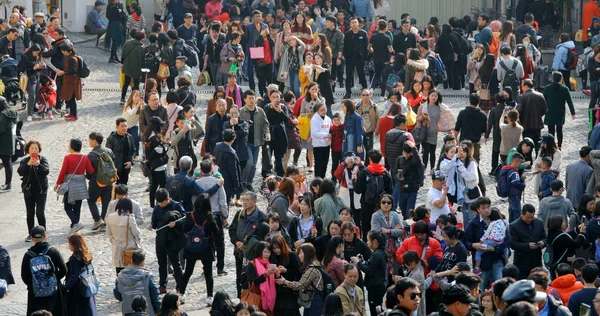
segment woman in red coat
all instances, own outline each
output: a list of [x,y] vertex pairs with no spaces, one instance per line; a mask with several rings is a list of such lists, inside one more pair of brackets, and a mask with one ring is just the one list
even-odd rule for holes
[[[382,153],[384,157],[386,157],[385,144],[385,136],[389,130],[394,129],[394,117],[399,114],[401,114],[401,107],[398,103],[394,103],[389,108],[387,116],[384,116],[379,119],[378,130],[380,142],[380,148]],[[389,166],[396,162],[388,162]]]
[[60,98],[65,101],[69,110],[69,114],[65,116],[65,120],[74,121],[78,119],[77,106],[76,100],[82,100],[82,89],[81,80],[79,76],[80,62],[82,61],[77,55],[71,43],[65,43],[60,44],[60,49],[65,57],[64,64],[64,71],[57,71],[57,74],[63,76],[63,80]]

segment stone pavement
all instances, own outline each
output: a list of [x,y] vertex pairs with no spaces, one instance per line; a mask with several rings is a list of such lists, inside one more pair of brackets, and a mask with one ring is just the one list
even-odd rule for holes
[[[86,141],[89,133],[93,131],[101,132],[106,138],[113,129],[115,120],[121,113],[118,90],[118,65],[108,63],[109,52],[93,47],[93,43],[85,43],[75,47],[86,60],[92,72],[85,85],[84,100],[80,103],[80,119],[76,122],[67,122],[58,118],[53,121],[46,120],[24,124],[23,133],[26,140],[39,140],[43,147],[42,155],[48,158],[51,168],[49,179],[51,186],[55,183],[64,155],[68,154],[67,147],[69,139],[76,137],[84,141],[83,153],[91,151]],[[0,195],[2,218],[0,222],[0,243],[10,251],[14,276],[18,283],[9,287],[9,295],[0,301],[0,315],[25,315],[27,295],[25,286],[20,278],[22,256],[32,244],[23,242],[26,235],[25,208],[15,164],[15,177],[12,192]],[[119,315],[122,307],[113,297],[112,290],[114,285],[115,273],[111,263],[111,248],[104,232],[93,232],[89,230],[92,223],[88,205],[83,202],[81,223],[86,227],[81,231],[94,257],[94,264],[101,282],[101,289],[96,299],[99,315]],[[579,148],[587,141],[587,99],[576,99],[577,118],[574,122],[567,118],[560,179],[564,179],[564,170],[568,164],[577,160]],[[60,250],[66,261],[70,255],[66,241],[69,230],[69,220],[54,192],[48,194],[47,212],[48,241]],[[193,315],[207,315],[205,285],[200,263],[190,281],[186,295],[186,303],[181,309]],[[149,223],[151,212],[149,208],[148,194],[144,191],[147,183],[136,164],[130,177],[130,187],[131,197],[141,203],[144,209],[145,226]],[[235,268],[231,245],[226,236],[226,265],[229,275],[215,278],[215,291],[225,291],[235,297]],[[502,211],[506,213],[508,205],[499,203],[495,193],[493,179],[487,176],[490,169],[491,139],[487,145],[482,145],[481,156],[482,172],[486,178],[487,194]],[[142,229],[142,245],[147,254],[146,267],[150,269],[158,281],[158,267],[154,250],[154,233]],[[444,98],[444,100],[456,115],[467,103],[467,98]],[[207,99],[212,97],[212,86],[199,88],[210,93],[199,95],[198,113],[204,117]],[[426,179],[424,188],[420,191],[418,203],[422,204],[431,181]],[[532,193],[532,188],[528,186],[525,201],[537,205],[537,199]],[[258,207],[266,210],[266,200],[260,196]],[[169,276],[169,290],[174,291],[174,278]],[[259,187],[261,179],[258,172],[253,187]],[[340,105],[336,104],[333,111],[341,112]],[[4,181],[4,173],[0,171],[0,181]],[[302,168],[306,160],[300,159]],[[313,175],[307,174],[309,182]],[[374,142],[379,148],[379,140]]]

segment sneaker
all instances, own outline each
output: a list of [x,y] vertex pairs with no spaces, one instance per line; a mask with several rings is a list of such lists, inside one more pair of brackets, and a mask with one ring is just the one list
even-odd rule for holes
[[69,117],[64,116],[66,117],[64,118],[68,121],[77,121],[78,119],[78,117],[76,116],[70,116],[69,114]]
[[27,236],[25,239],[25,242],[32,242],[32,240],[31,236]]
[[213,298],[214,297],[211,296],[207,297],[206,302],[208,307],[211,307],[213,302]]
[[311,168],[308,168],[307,172],[309,173],[313,173],[314,172],[314,168],[313,167],[309,167]]
[[49,112],[47,116],[48,119],[52,120],[54,117],[54,116],[53,112]]
[[28,116],[27,118],[27,122],[31,122],[33,119],[33,117],[32,116]]
[[167,292],[166,288],[164,287],[159,287],[159,294],[166,294]]
[[185,295],[183,294],[179,294],[179,300],[181,305],[185,304]]
[[474,274],[478,276],[482,275],[481,274],[481,272],[480,268],[474,268],[473,271]]
[[218,269],[217,274],[219,276],[223,276],[228,274],[227,271],[226,271],[223,269]]
[[0,193],[4,193],[12,191],[11,190],[11,186],[10,184],[7,184],[0,186]]
[[93,226],[91,228],[92,231],[96,231],[100,229],[103,225],[104,224],[102,220],[97,220],[99,221],[95,221]]
[[64,115],[65,120],[66,119],[68,119],[72,116],[69,114],[68,114]]
[[76,223],[78,224],[74,224],[71,229],[70,234],[73,234],[77,232],[83,228],[84,226],[80,223]]
[[34,120],[38,120],[42,118],[43,117],[36,113],[33,113],[32,117]]
[[120,105],[124,105],[125,103],[126,102],[124,98],[121,98],[120,101]]

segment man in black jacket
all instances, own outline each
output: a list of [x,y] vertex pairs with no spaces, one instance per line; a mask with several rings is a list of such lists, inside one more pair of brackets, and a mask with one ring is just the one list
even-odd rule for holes
[[525,279],[533,268],[542,266],[542,249],[547,245],[546,234],[543,221],[535,216],[535,209],[533,205],[529,204],[525,204],[522,208],[520,218],[510,223],[509,230],[511,238],[510,248],[514,250],[514,259],[513,263],[519,268],[520,274],[520,279]]
[[367,58],[368,36],[367,32],[359,28],[358,19],[352,18],[350,21],[350,30],[346,32],[344,40],[344,52],[342,59],[346,61],[346,93],[344,97],[346,99],[351,97],[351,90],[354,85],[354,70],[356,69],[362,89],[367,89],[367,84],[364,69],[366,58]]
[[106,143],[106,147],[112,150],[115,157],[114,162],[117,172],[118,177],[116,183],[119,184],[123,184],[127,185],[130,171],[133,164],[133,155],[135,151],[134,141],[132,135],[127,132],[128,127],[126,119],[120,116],[116,121],[116,131],[112,132],[107,139]]
[[410,26],[411,28],[410,20],[404,19],[406,20],[402,20],[401,28],[394,36],[393,44],[393,48],[396,53],[402,53],[406,55],[407,50],[411,48],[417,48],[417,43],[416,38],[414,34],[410,32]]
[[217,143],[222,141],[224,124],[230,120],[229,116],[226,112],[227,108],[227,104],[224,99],[220,99],[216,101],[216,107],[217,113],[212,114],[208,119],[206,126],[205,143],[205,150],[206,154],[212,153],[214,148]]
[[222,82],[222,76],[219,71],[221,64],[220,54],[222,49],[227,43],[226,37],[221,31],[221,24],[218,22],[213,22],[210,28],[209,36],[207,40],[205,57],[203,72],[208,67],[214,82],[215,90],[219,86],[223,86],[227,84],[226,82]]
[[[60,49],[60,45],[66,41],[70,42],[65,35],[64,30],[59,28],[54,31],[53,36],[54,40],[51,45],[51,49],[42,52],[42,57],[46,58],[50,58],[51,63],[47,65],[53,73],[51,73],[51,77],[55,78],[54,74],[60,74],[56,78],[57,91],[57,95],[60,96],[61,91],[62,87],[63,76],[62,76],[64,68],[64,56]],[[55,107],[56,111],[60,111],[64,101],[57,98],[56,106]]]
[[[94,224],[90,230],[95,231],[105,227],[104,219],[106,215],[109,203],[110,203],[113,184],[105,185],[107,184],[99,184],[97,181],[96,173],[90,175],[86,175],[89,181],[89,194],[88,203],[91,214],[94,220]],[[92,150],[88,155],[88,157],[95,171],[97,171],[100,158],[100,154],[104,152],[115,162],[115,156],[110,148],[102,147],[103,137],[99,132],[92,132],[89,136],[89,144]],[[102,213],[98,213],[98,208],[96,203],[100,197],[102,205]]]
[[395,179],[396,166],[397,160],[401,155],[402,157],[403,146],[406,141],[409,140],[408,134],[406,131],[406,116],[402,115],[396,115],[394,118],[394,128],[386,133],[385,138],[385,163],[386,167],[390,172],[392,177]]
[[230,201],[231,197],[240,192],[242,188],[242,176],[240,162],[236,153],[232,146],[232,145],[236,138],[235,132],[231,129],[227,129],[223,131],[223,142],[216,144],[214,151],[214,155],[216,159],[216,164],[218,165],[225,181],[224,186],[226,193],[228,202]]
[[[469,98],[469,106],[459,112],[455,127],[454,134],[459,140],[459,142],[466,140],[470,140],[474,146],[474,151],[473,158],[479,163],[481,143],[480,142],[482,135],[486,132],[487,126],[487,116],[478,106],[480,99],[477,94],[471,94]],[[460,137],[458,136],[460,132]]]

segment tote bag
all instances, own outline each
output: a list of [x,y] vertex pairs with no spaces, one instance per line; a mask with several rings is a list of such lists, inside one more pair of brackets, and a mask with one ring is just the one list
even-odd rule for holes
[[308,140],[310,135],[310,118],[305,114],[301,114],[298,118],[298,125],[300,137],[303,140]]
[[162,63],[162,61],[159,65],[158,71],[156,77],[161,80],[162,80],[166,79],[170,77],[170,72],[169,65],[166,63]]

